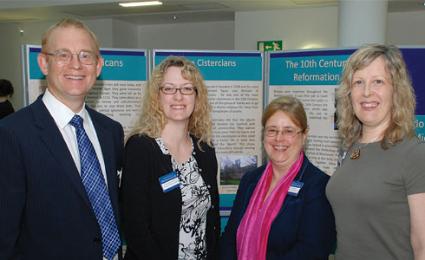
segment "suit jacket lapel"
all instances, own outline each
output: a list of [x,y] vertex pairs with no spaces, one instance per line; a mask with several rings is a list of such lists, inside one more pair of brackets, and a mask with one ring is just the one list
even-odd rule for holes
[[[300,198],[302,198],[302,194],[304,193],[300,190],[299,194],[296,196],[292,196],[288,194],[286,196],[282,206],[278,214],[278,215],[282,213],[288,206],[291,202]],[[309,161],[307,157],[305,155],[304,158],[302,166],[294,179],[294,180],[303,181],[299,179],[302,173],[303,174],[307,166],[308,168]]]
[[244,196],[243,199],[243,211],[241,211],[241,214],[240,219],[242,219],[243,215],[244,215],[249,204],[250,200],[257,185],[266,167],[266,165],[264,165],[257,169],[254,177],[251,179],[247,185],[246,191]]
[[[256,187],[266,167],[264,164],[260,169],[258,169],[257,175],[251,180],[247,187],[246,194],[244,198],[244,209],[245,207],[244,213],[248,206],[249,202]],[[278,215],[282,213],[288,206],[291,201],[295,200],[299,197],[298,196],[303,196],[300,194],[296,197],[289,195],[287,195],[284,200]],[[298,180],[303,171],[308,165],[309,162],[307,158],[308,157],[304,157],[303,165],[302,165],[300,170],[294,180]]]
[[[39,130],[38,134],[41,140],[43,141],[50,152],[52,157],[57,161],[64,174],[70,181],[76,191],[90,208],[91,207],[77,168],[65,142],[60,131],[57,126],[54,120],[43,103],[40,96],[34,103],[32,106],[32,111],[34,116],[35,124]],[[58,174],[63,174],[59,172]]]

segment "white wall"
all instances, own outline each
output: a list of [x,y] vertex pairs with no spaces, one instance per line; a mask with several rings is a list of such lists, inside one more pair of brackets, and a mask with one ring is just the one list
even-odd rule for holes
[[20,23],[19,22],[18,27],[23,30],[22,39],[22,43],[27,44],[32,44],[41,45],[41,41],[42,35],[52,24],[56,22],[57,21],[44,21],[42,22],[28,22]]
[[234,49],[234,21],[223,21],[221,22],[184,23],[169,24],[151,25],[140,26],[138,38],[139,48],[150,49],[193,49],[216,50],[230,50]]
[[[322,7],[320,8],[306,8],[270,11],[238,12],[235,15],[235,49],[245,49],[252,50],[256,49],[257,41],[272,40],[282,40],[284,49],[289,50],[298,49],[302,49],[307,46],[311,48],[338,48],[338,7]],[[398,45],[425,45],[425,11],[417,11],[415,12],[406,12],[388,13],[387,22],[387,38],[385,42]]]
[[113,46],[114,39],[113,30],[113,19],[93,19],[91,20],[84,20],[84,21],[89,28],[95,33],[101,46],[101,47],[108,48],[112,48]]
[[418,11],[414,12],[389,13],[387,21],[387,42],[398,45],[425,45],[425,11]]
[[113,37],[113,47],[116,48],[139,48],[138,45],[138,28],[136,25],[118,20],[114,20],[112,25]]
[[306,47],[315,48],[332,48],[337,47],[338,41],[338,7],[325,7],[323,8],[305,8],[269,11],[237,12],[235,16],[235,48],[243,50],[255,50],[257,47],[257,41],[278,40],[282,40],[284,50],[298,49],[302,49]]
[[4,78],[10,80],[14,87],[14,94],[11,100],[13,105],[14,105],[15,109],[22,107],[23,100],[23,96],[21,75],[20,50],[19,46],[21,41],[21,37],[18,26],[15,24],[0,24],[0,33],[1,37],[0,46],[0,78]]

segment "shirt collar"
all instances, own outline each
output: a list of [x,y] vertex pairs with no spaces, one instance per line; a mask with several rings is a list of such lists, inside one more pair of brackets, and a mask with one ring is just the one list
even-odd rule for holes
[[55,121],[59,128],[63,129],[64,127],[68,125],[73,116],[77,114],[78,115],[82,117],[84,121],[82,122],[87,122],[88,114],[87,110],[85,108],[85,103],[83,106],[82,110],[77,113],[75,113],[69,108],[50,93],[48,89],[46,89],[42,99],[48,110]]

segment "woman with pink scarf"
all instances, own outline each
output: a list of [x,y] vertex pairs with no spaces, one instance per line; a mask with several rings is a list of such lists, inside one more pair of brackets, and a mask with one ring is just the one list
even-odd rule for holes
[[221,241],[221,259],[258,260],[271,259],[288,260],[300,260],[327,259],[335,244],[335,226],[333,213],[325,194],[325,189],[329,176],[324,173],[312,164],[304,154],[304,148],[308,132],[307,117],[302,104],[298,99],[288,96],[283,96],[272,101],[266,108],[262,118],[264,133],[263,145],[269,159],[268,163],[244,175],[240,183],[239,187],[230,217]]

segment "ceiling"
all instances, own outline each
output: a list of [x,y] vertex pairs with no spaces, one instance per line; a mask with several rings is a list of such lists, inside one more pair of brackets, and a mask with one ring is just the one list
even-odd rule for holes
[[[71,16],[83,19],[112,18],[139,25],[168,23],[175,22],[194,22],[217,21],[225,21],[234,20],[234,12],[241,11],[272,10],[293,8],[312,7],[338,6],[339,0],[162,0],[163,5],[158,7],[147,7],[125,8],[118,6],[118,1],[114,0],[47,0],[43,1],[33,0],[21,1],[23,0],[14,0],[10,1],[0,0],[0,23],[15,22],[26,22],[58,19],[67,16]],[[416,11],[425,11],[423,4],[423,0],[389,0],[389,12]],[[362,1],[380,1],[378,0],[359,0]],[[120,2],[129,2],[128,0],[124,0]]]

